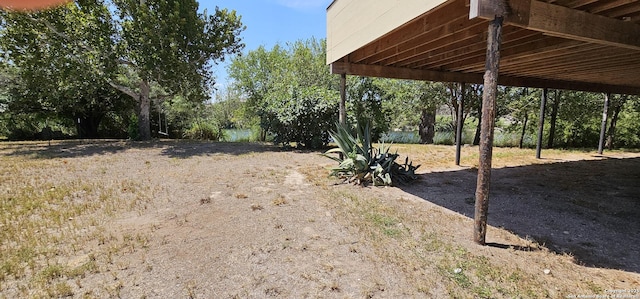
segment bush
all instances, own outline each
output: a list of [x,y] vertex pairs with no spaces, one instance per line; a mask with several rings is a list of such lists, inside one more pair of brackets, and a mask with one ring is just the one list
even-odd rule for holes
[[280,144],[287,145],[294,142],[300,147],[317,149],[326,146],[329,141],[329,132],[337,115],[338,106],[337,103],[337,95],[332,91],[320,88],[312,87],[299,89],[293,88],[287,93],[277,98],[271,98],[269,102],[273,103],[266,110],[263,116],[263,128],[273,135],[274,142]]
[[389,143],[393,142],[394,143],[399,143],[420,144],[420,137],[417,131],[391,131],[383,134],[380,138],[380,142]]
[[189,129],[184,132],[183,138],[189,139],[206,140],[218,141],[222,138],[223,134],[221,129],[217,126],[213,124],[204,122],[194,122]]

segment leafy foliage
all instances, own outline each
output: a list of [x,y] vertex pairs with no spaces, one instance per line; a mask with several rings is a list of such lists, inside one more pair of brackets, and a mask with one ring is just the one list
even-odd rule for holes
[[329,131],[337,116],[337,105],[335,92],[317,87],[299,88],[292,87],[288,93],[275,93],[270,95],[272,104],[265,109],[261,115],[265,117],[266,125],[274,136],[274,142],[284,144],[295,142],[301,147],[312,148],[320,148],[329,143]]
[[[368,124],[364,127],[358,126],[358,133],[355,137],[348,127],[343,125],[337,124],[337,130],[329,133],[338,146],[338,148],[330,149],[322,155],[339,162],[338,167],[332,169],[331,176],[344,178],[349,182],[354,182],[358,184],[365,184],[372,183],[376,186],[390,186],[396,184],[405,184],[418,179],[414,172],[420,165],[415,166],[406,158],[404,164],[399,164],[396,160],[399,156],[397,152],[392,154],[388,151],[391,149],[383,144],[377,148],[373,147],[371,142],[372,138],[371,131]],[[340,154],[339,158],[331,155],[336,153]]]
[[259,116],[259,123],[264,133],[261,139],[265,141],[267,133],[273,136],[275,142],[286,145],[296,143],[298,147],[317,148],[325,146],[329,140],[328,132],[337,117],[339,95],[337,77],[330,74],[325,61],[326,41],[313,39],[293,42],[286,48],[276,45],[270,51],[261,47],[254,51],[250,51],[247,55],[234,58],[229,69],[229,76],[234,79],[234,88],[246,96],[246,112]]
[[222,132],[219,127],[214,124],[206,122],[194,122],[191,127],[184,133],[183,137],[189,139],[207,140],[218,141],[222,136]]
[[346,105],[349,122],[354,123],[363,127],[367,124],[370,124],[371,132],[373,140],[379,140],[383,133],[389,131],[391,120],[391,108],[382,103],[391,101],[392,94],[387,90],[381,87],[379,83],[384,80],[365,77],[350,77],[347,86],[347,101]]
[[[84,1],[74,5],[68,5],[52,10],[34,13],[16,13],[4,12],[0,14],[4,23],[0,31],[0,47],[5,55],[7,66],[12,75],[10,84],[5,85],[7,95],[4,101],[10,122],[19,123],[19,119],[39,119],[32,126],[37,127],[48,127],[49,123],[59,123],[64,118],[67,127],[76,128],[78,137],[96,138],[100,131],[107,136],[118,135],[101,125],[102,121],[106,119],[111,123],[122,114],[115,111],[129,113],[133,111],[124,94],[111,88],[106,82],[113,76],[115,57],[109,53],[111,45],[109,37],[113,34],[109,21],[111,12],[99,2]],[[81,40],[83,44],[92,43],[92,48],[78,49]],[[18,126],[10,129],[15,133],[28,128]]]
[[[159,0],[140,1],[136,0],[89,0],[73,2],[52,10],[25,13],[1,12],[0,46],[10,63],[18,68],[21,81],[24,87],[14,96],[33,105],[55,103],[54,108],[60,103],[80,109],[92,109],[90,124],[93,131],[105,113],[105,107],[99,110],[100,115],[94,116],[95,106],[112,103],[120,111],[136,112],[138,121],[138,136],[142,139],[150,139],[152,101],[157,107],[163,99],[178,95],[195,102],[203,102],[208,96],[213,79],[211,66],[221,60],[227,55],[237,53],[244,47],[239,36],[244,27],[235,11],[216,8],[212,15],[198,11],[198,2],[194,0],[175,1]],[[136,109],[128,110],[131,105],[137,105]],[[120,120],[130,118],[121,114]]]

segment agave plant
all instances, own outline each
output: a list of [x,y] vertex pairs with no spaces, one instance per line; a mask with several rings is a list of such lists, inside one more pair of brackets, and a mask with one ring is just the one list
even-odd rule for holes
[[[344,178],[349,182],[354,182],[358,184],[363,184],[372,183],[377,186],[389,186],[395,183],[407,183],[416,179],[415,171],[419,166],[414,166],[406,157],[404,165],[399,164],[395,161],[399,156],[397,152],[392,154],[388,151],[391,149],[383,144],[378,148],[372,147],[370,127],[367,125],[363,128],[358,126],[358,132],[355,137],[346,125],[337,124],[337,130],[330,132],[331,137],[338,146],[338,148],[330,149],[322,155],[339,162],[338,167],[332,169],[331,176]],[[338,157],[330,155],[336,153],[340,154]]]

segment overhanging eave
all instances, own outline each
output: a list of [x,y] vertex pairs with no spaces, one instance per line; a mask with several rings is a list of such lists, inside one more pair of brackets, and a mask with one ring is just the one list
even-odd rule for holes
[[[470,73],[439,71],[374,65],[356,64],[345,62],[335,62],[330,65],[331,74],[343,74],[370,77],[374,77],[441,82],[459,82],[483,84],[483,75],[478,73]],[[557,80],[553,80],[525,77],[518,77],[501,74],[498,80],[499,85],[507,86],[560,89],[594,92],[605,92],[619,94],[640,95],[640,87],[626,86],[584,82]]]

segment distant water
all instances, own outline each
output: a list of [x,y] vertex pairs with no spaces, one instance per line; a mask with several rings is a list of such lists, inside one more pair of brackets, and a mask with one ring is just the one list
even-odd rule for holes
[[251,139],[252,135],[252,131],[249,129],[225,129],[224,132],[224,141],[229,142],[247,142],[252,141]]
[[420,143],[420,137],[417,131],[392,131],[385,133],[381,136],[380,141],[387,143]]

